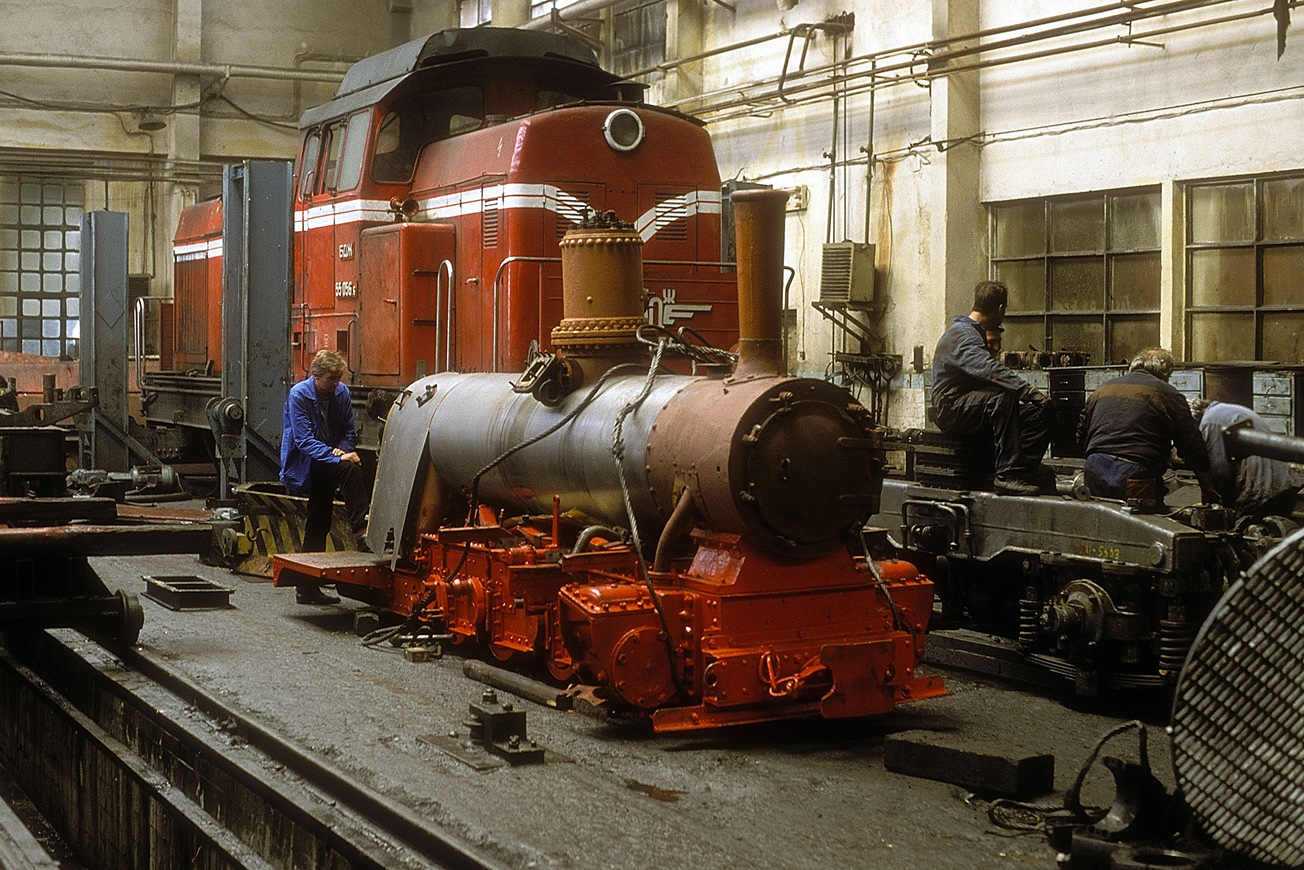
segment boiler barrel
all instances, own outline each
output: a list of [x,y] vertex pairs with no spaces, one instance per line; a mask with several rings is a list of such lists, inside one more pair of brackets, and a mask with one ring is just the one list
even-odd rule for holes
[[[558,431],[514,454],[480,478],[477,494],[481,502],[518,513],[551,513],[553,495],[560,495],[563,510],[577,509],[603,523],[628,526],[613,451],[613,425],[622,408],[641,393],[647,377],[636,374],[611,378],[587,407]],[[485,375],[460,379],[445,390],[430,424],[427,446],[432,465],[445,485],[460,489],[470,487],[475,475],[504,452],[548,430],[582,403],[590,390],[573,392],[557,407],[546,407],[529,395],[512,392],[513,375]],[[647,486],[646,451],[649,434],[659,412],[680,387],[694,379],[684,376],[658,376],[648,397],[623,420],[624,467],[635,514],[645,535],[656,535],[673,505],[657,505]]]
[[[685,491],[691,497],[697,524],[712,531],[739,534],[783,554],[809,559],[834,549],[876,509],[881,483],[881,449],[864,411],[845,390],[818,380],[771,375],[725,380],[661,374],[642,403],[625,417],[622,427],[624,476],[645,545],[652,546]],[[629,526],[613,452],[614,423],[622,410],[644,390],[645,375],[611,377],[586,406],[587,388],[574,392],[553,408],[512,390],[510,374],[441,374],[416,382],[397,400],[388,417],[367,542],[377,551],[392,537],[398,559],[419,533],[446,517],[451,492],[468,491],[480,470],[494,464],[478,481],[478,501],[513,514],[549,514],[556,494],[564,510],[577,510],[608,525]],[[535,438],[541,439],[500,460],[505,453]],[[540,438],[578,409],[573,419]]]

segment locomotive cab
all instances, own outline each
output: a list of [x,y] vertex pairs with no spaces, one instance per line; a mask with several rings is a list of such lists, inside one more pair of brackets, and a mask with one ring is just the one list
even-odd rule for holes
[[[720,263],[720,181],[707,133],[691,118],[642,104],[641,87],[601,70],[589,48],[562,36],[483,28],[470,31],[446,31],[364,60],[350,70],[334,99],[303,116],[295,202],[295,301],[290,332],[293,377],[302,376],[318,349],[336,349],[347,360],[354,397],[383,411],[404,384],[438,371],[509,371],[524,368],[533,343],[549,350],[549,331],[562,317],[558,240],[587,210],[610,211],[638,225],[649,256],[647,283],[649,319],[658,326],[690,325],[714,344],[730,346],[737,338],[735,281]],[[361,414],[364,447],[379,439],[374,423]]]

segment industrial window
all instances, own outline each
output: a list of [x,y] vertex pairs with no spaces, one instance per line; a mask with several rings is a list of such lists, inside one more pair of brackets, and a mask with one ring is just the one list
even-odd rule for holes
[[[666,25],[665,0],[624,0],[612,6],[610,22],[610,50],[604,66],[619,75],[625,75],[654,66],[665,61]],[[603,20],[576,20],[570,23],[598,44],[603,44]],[[552,9],[564,9],[576,0],[535,0],[531,6],[531,18],[548,15]]]
[[492,0],[459,0],[459,13],[460,25],[465,28],[472,28],[489,24],[492,16]]
[[1190,359],[1217,361],[1253,359],[1294,364],[1304,362],[1304,175],[1276,175],[1266,178],[1187,185],[1187,300],[1186,317],[1187,343]]
[[1007,284],[1010,294],[1004,339],[1004,350],[1065,350],[1089,353],[1092,364],[1126,361],[1140,349],[1159,344],[1160,272],[1160,194],[1158,189],[1145,188],[992,204],[992,269],[995,279]]
[[76,357],[79,343],[80,222],[84,204],[84,187],[81,182],[47,179],[0,177],[0,350],[53,357]]
[[613,40],[611,62],[612,72],[623,75],[649,68],[665,61],[666,23],[665,0],[627,0],[614,6],[612,21]]

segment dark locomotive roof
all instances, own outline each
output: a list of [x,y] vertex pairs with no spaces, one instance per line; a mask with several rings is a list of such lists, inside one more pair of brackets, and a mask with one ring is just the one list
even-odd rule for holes
[[506,28],[482,28],[443,30],[363,59],[348,70],[333,99],[306,112],[298,125],[303,128],[378,102],[414,74],[428,70],[474,67],[488,61],[546,69],[563,78],[583,82],[593,91],[609,91],[614,98],[627,85],[637,86],[601,69],[594,51],[580,41],[565,35]]

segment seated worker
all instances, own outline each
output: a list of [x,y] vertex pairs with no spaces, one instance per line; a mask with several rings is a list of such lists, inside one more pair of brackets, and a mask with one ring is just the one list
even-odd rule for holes
[[991,439],[995,452],[995,490],[1002,494],[1035,495],[1043,491],[1045,472],[1040,463],[1050,440],[1049,398],[996,359],[988,342],[988,333],[998,331],[1006,313],[1008,289],[999,282],[983,281],[975,286],[973,307],[969,315],[957,315],[938,342],[933,356],[931,398],[935,421],[943,433],[963,437],[976,436]]
[[4,377],[0,375],[0,411],[18,412],[20,410],[16,388],[16,377],[13,382],[8,380]]
[[[337,489],[342,495],[354,535],[365,532],[368,503],[359,456],[355,450],[359,434],[355,426],[350,391],[341,381],[346,366],[342,357],[333,351],[321,350],[313,359],[309,377],[294,385],[289,391],[284,410],[280,477],[289,493],[308,497],[302,552],[324,552],[331,525],[334,499]],[[299,586],[297,597],[298,603],[311,604],[333,603],[336,599],[326,595],[318,588]]]
[[1260,518],[1271,515],[1290,517],[1293,512],[1296,496],[1304,481],[1288,462],[1253,455],[1233,459],[1228,453],[1223,433],[1230,427],[1248,420],[1251,428],[1268,431],[1264,420],[1251,409],[1237,404],[1201,399],[1191,401],[1193,416],[1197,421],[1208,452],[1213,483],[1224,504],[1234,508],[1239,515]]
[[1104,382],[1089,398],[1079,420],[1077,436],[1086,453],[1084,479],[1093,496],[1117,499],[1137,499],[1163,506],[1165,491],[1163,482],[1171,449],[1175,446],[1180,457],[1196,475],[1205,502],[1219,501],[1211,476],[1208,451],[1185,398],[1168,382],[1175,364],[1170,352],[1162,348],[1147,348],[1132,358],[1126,375]]

